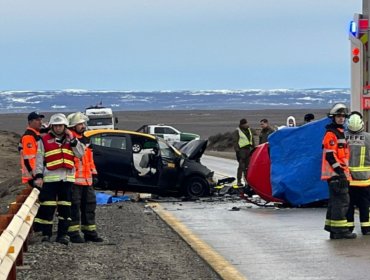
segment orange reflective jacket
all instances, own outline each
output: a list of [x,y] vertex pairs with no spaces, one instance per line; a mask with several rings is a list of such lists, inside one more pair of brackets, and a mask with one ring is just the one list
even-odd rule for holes
[[37,142],[40,138],[40,133],[31,127],[27,127],[26,131],[21,138],[18,148],[21,157],[22,179],[22,183],[27,183],[32,177],[32,171],[34,170],[36,163],[37,146]]
[[[75,176],[75,184],[77,185],[90,186],[93,184],[93,175],[97,174],[97,173],[93,158],[93,153],[92,151],[88,146],[85,150],[84,156],[80,159],[76,157],[74,158],[76,171]],[[76,132],[72,130],[72,131],[74,135],[78,140],[82,139],[82,135],[77,134]]]
[[[335,167],[340,167],[344,172],[348,180],[351,180],[351,176],[349,170],[349,157],[350,159],[349,149],[344,134],[344,130],[341,128],[328,128],[324,137],[323,142],[322,168],[321,180],[327,180],[334,176],[338,176],[340,175],[334,171]],[[327,156],[331,152],[335,160],[331,163],[328,163]]]

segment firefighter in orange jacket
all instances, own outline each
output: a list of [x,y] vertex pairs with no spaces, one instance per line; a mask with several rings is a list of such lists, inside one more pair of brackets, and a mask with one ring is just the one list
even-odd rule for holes
[[34,171],[36,163],[37,146],[37,142],[40,138],[40,131],[42,127],[42,120],[45,116],[36,112],[31,112],[28,116],[28,126],[25,132],[21,138],[18,147],[21,156],[22,178],[22,183],[28,183],[33,188],[34,176]]
[[339,103],[333,106],[328,115],[332,119],[332,123],[326,126],[326,132],[323,141],[322,173],[321,180],[327,180],[329,188],[329,198],[325,226],[325,230],[330,232],[330,239],[351,239],[356,238],[356,234],[351,232],[348,227],[346,215],[349,207],[349,193],[348,195],[349,182],[351,178],[349,170],[349,151],[344,132],[344,125],[345,121],[348,116],[348,110],[345,104]]
[[[104,240],[97,235],[95,220],[96,198],[94,188],[92,187],[93,183],[93,176],[97,175],[96,167],[94,163],[92,150],[88,146],[89,144],[87,140],[83,135],[83,133],[86,129],[86,123],[89,118],[82,113],[79,112],[68,115],[69,126],[74,136],[87,146],[84,156],[81,158],[75,158],[75,166],[76,170],[75,177],[75,182],[72,188],[72,199],[71,216],[72,220],[69,227],[68,232],[72,243],[82,243],[86,241],[99,242]],[[80,229],[84,235],[84,240],[80,234]]]
[[35,178],[34,184],[41,189],[39,196],[40,206],[40,215],[35,219],[35,223],[39,224],[43,236],[42,241],[50,242],[52,234],[53,219],[56,207],[58,215],[58,228],[56,241],[67,246],[69,242],[68,229],[71,218],[71,189],[75,179],[74,157],[82,157],[84,153],[85,147],[79,140],[74,137],[71,131],[67,129],[68,121],[64,114],[58,114],[51,115],[50,122],[50,131],[41,138],[38,142],[38,148],[36,157]]

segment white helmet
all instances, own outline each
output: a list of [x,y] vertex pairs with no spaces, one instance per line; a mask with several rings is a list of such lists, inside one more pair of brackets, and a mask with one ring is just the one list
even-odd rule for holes
[[358,132],[362,131],[364,127],[364,123],[361,117],[358,113],[355,112],[351,114],[348,120],[348,129],[353,132]]
[[52,115],[50,118],[49,124],[50,126],[53,125],[57,125],[62,124],[68,126],[68,121],[65,115],[61,113],[59,113]]
[[69,114],[67,118],[69,123],[68,127],[73,127],[79,124],[87,122],[89,119],[86,115],[80,112],[76,112],[76,113]]
[[330,110],[328,116],[329,117],[335,117],[333,116],[338,115],[345,114],[347,117],[348,113],[348,109],[346,105],[342,103],[336,103]]

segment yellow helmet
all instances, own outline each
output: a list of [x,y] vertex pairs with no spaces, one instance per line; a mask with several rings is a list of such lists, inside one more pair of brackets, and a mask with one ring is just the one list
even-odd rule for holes
[[68,127],[73,127],[79,124],[87,122],[89,119],[86,115],[80,112],[76,112],[76,113],[69,114],[67,118],[69,123]]
[[364,123],[360,115],[356,113],[352,113],[349,118],[348,121],[348,129],[353,132],[358,132],[362,131],[364,127]]

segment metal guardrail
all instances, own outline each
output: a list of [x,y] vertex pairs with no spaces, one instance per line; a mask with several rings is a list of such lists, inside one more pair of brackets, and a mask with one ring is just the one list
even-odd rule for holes
[[23,252],[27,252],[28,240],[28,236],[39,206],[37,202],[39,191],[38,189],[25,188],[21,194],[17,196],[16,201],[10,204],[9,207],[8,214],[0,215],[0,280],[12,279],[16,279],[16,265],[23,265]]

